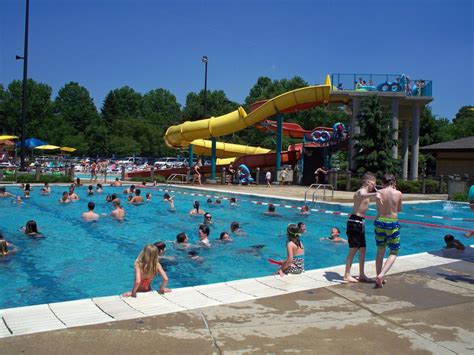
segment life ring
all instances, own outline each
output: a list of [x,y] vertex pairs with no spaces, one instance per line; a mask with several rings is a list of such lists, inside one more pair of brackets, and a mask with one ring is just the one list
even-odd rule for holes
[[469,188],[468,198],[468,202],[474,201],[474,185],[471,185],[470,190]]
[[391,86],[391,91],[394,92],[400,92],[401,90],[401,86],[397,83],[392,83]]
[[379,86],[379,90],[383,92],[386,92],[391,90],[391,85],[387,82],[384,83]]
[[239,164],[239,169],[242,173],[242,175],[240,177],[240,182],[244,184],[249,184],[253,182],[254,181],[252,177],[251,178],[251,173],[249,169],[245,164],[241,164],[240,166]]
[[330,140],[331,136],[330,136],[329,132],[325,131],[326,130],[320,131],[318,130],[311,133],[311,137],[313,140],[314,141],[320,143],[324,143]]

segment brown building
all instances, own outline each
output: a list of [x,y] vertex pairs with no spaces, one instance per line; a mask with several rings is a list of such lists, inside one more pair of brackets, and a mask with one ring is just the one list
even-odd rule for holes
[[470,177],[474,176],[474,136],[471,136],[447,142],[439,143],[420,148],[421,153],[433,153],[436,157],[436,175],[452,175],[456,174],[460,175],[469,174]]

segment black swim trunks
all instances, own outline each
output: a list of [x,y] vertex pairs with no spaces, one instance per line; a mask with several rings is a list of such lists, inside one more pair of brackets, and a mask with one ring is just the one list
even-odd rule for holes
[[351,215],[348,220],[346,233],[348,238],[348,243],[350,248],[359,248],[366,247],[365,232],[365,218],[352,214]]

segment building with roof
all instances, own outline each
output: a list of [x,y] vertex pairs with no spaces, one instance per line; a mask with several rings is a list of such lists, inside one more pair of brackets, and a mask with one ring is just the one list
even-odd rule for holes
[[436,158],[436,175],[452,175],[456,174],[460,175],[469,174],[470,177],[474,176],[474,136],[470,136],[451,141],[429,145],[419,149],[423,153],[433,153]]

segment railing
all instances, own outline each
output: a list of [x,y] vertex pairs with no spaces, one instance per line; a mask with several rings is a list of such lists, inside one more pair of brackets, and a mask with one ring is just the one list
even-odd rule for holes
[[326,200],[326,189],[330,189],[332,193],[331,196],[331,200],[333,200],[334,196],[334,189],[333,185],[327,184],[311,184],[305,192],[304,199],[305,203],[307,200],[307,195],[310,190],[315,187],[315,190],[312,195],[312,202],[315,202],[317,199],[317,193],[322,187],[323,189],[323,200]]
[[432,80],[420,79],[411,79],[408,75],[402,74],[378,74],[356,73],[350,74],[336,73],[331,75],[331,81],[333,86],[343,91],[359,91],[363,92],[367,91],[384,92],[399,92],[404,93],[408,96],[426,96],[431,97],[433,93],[433,85]]
[[187,179],[188,175],[186,174],[172,174],[166,179],[166,183],[167,185],[176,184],[185,184],[188,182]]

